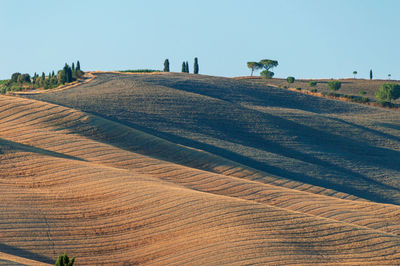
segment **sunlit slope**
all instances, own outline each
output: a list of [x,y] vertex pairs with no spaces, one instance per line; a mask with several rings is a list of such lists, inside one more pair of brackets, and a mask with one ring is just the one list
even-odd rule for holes
[[[195,75],[169,73],[157,75],[138,75],[98,74],[95,80],[87,84],[66,91],[28,96],[94,113],[120,122],[170,141],[200,149],[241,164],[267,173],[271,175],[331,189],[374,201],[400,204],[400,152],[400,113],[361,105],[320,98],[289,91],[232,79]],[[162,159],[170,159],[171,154],[162,154]],[[262,181],[262,177],[247,177],[253,180]],[[181,160],[180,164],[190,165]]]
[[78,264],[97,264],[150,263],[159,264],[212,264],[231,263],[242,264],[265,263],[279,264],[308,263],[355,263],[400,264],[399,246],[400,212],[399,206],[359,200],[354,196],[273,176],[209,153],[175,144],[112,121],[60,106],[20,98],[0,96],[0,194],[2,198],[0,220],[1,251],[7,254],[49,263],[59,254],[65,252],[78,256]]

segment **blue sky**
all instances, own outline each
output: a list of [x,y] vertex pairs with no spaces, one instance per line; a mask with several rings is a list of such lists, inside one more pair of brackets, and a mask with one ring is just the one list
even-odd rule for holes
[[13,72],[30,73],[61,69],[65,62],[80,60],[83,70],[114,70],[148,68],[161,69],[165,58],[169,59],[172,71],[181,71],[182,60],[189,61],[190,71],[193,67],[193,58],[198,56],[201,74],[221,76],[242,76],[250,73],[246,66],[246,61],[257,61],[264,58],[279,60],[279,65],[274,71],[276,77],[294,76],[298,78],[328,78],[351,77],[354,70],[358,71],[359,78],[367,78],[372,67],[375,78],[386,78],[390,72],[392,79],[400,79],[400,39],[398,14],[400,10],[400,0],[276,0],[272,1],[264,0],[234,1],[223,0],[181,1],[137,1],[133,0],[93,1],[60,1],[0,0],[1,7],[0,24],[1,39],[0,46],[0,79],[8,78]]

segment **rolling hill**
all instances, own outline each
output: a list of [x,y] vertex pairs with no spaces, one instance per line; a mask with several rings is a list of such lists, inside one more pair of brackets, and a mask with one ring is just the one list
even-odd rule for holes
[[339,263],[362,264],[400,264],[400,195],[399,190],[400,156],[400,112],[320,98],[242,80],[176,73],[138,74],[98,73],[92,81],[61,91],[26,95],[22,97],[0,96],[0,192],[2,196],[0,224],[0,263],[30,264],[27,260],[50,265],[59,254],[66,252],[77,257],[77,265],[110,264],[116,265],[155,264],[282,264]]

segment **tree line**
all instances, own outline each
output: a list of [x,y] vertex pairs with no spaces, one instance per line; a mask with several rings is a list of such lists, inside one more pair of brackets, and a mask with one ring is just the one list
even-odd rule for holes
[[[186,73],[190,73],[189,68],[189,66],[188,61],[183,61],[182,64],[181,72]],[[198,59],[196,56],[194,59],[193,72],[194,74],[198,74],[199,72],[199,68]],[[164,72],[170,72],[170,68],[169,59],[165,59],[164,64]]]
[[4,94],[8,91],[18,91],[34,89],[42,88],[46,90],[54,88],[77,80],[78,79],[83,77],[84,73],[81,69],[80,62],[77,60],[76,67],[74,62],[70,67],[66,62],[63,68],[57,72],[57,74],[53,71],[46,75],[43,71],[41,75],[39,75],[35,72],[32,78],[28,73],[22,74],[18,72],[12,74],[10,79],[3,83],[0,89],[0,93]]

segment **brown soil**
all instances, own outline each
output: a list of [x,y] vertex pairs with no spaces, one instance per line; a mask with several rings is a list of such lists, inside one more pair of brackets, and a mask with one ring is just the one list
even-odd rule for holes
[[400,138],[399,113],[386,110],[319,98],[257,84],[229,79],[182,74],[142,75],[123,75],[112,73],[98,75],[90,82],[64,91],[28,96],[54,103],[0,95],[0,194],[2,198],[0,217],[0,262],[30,259],[38,262],[51,263],[61,253],[77,256],[77,265],[168,264],[312,264],[400,264],[400,258],[399,158]]

